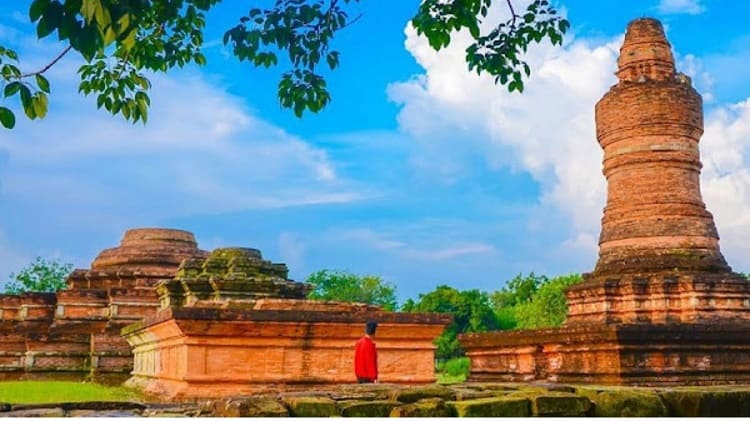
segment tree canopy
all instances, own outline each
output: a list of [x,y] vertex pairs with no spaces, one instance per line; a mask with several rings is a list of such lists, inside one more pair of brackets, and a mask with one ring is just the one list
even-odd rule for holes
[[360,302],[380,306],[389,311],[393,311],[397,308],[396,295],[396,287],[392,284],[384,281],[378,276],[367,275],[363,276],[344,271],[321,270],[312,274],[305,281],[315,287],[308,296],[309,299],[351,302]]
[[11,273],[11,281],[6,286],[5,292],[9,294],[20,294],[26,292],[54,292],[65,288],[66,284],[65,280],[72,270],[72,264],[64,264],[54,260],[48,260],[37,257],[34,261],[19,271],[17,274]]
[[570,286],[583,281],[581,274],[572,274],[568,275],[555,277],[540,285],[529,301],[518,305],[514,308],[515,316],[517,323],[516,328],[521,329],[531,329],[553,327],[561,326],[567,317],[568,309],[565,294],[565,290]]
[[[40,39],[56,36],[62,43],[62,50],[41,69],[23,69],[17,52],[0,44],[0,87],[5,101],[18,101],[27,118],[34,120],[46,116],[51,86],[44,74],[64,56],[72,52],[79,54],[85,62],[77,71],[80,77],[79,92],[96,97],[96,106],[134,123],[147,121],[150,103],[148,74],[166,71],[192,63],[205,66],[206,58],[201,52],[207,13],[222,0],[31,0],[28,18],[36,26],[36,36]],[[293,110],[299,118],[305,111],[318,112],[332,100],[322,69],[336,70],[343,55],[334,46],[335,35],[360,19],[362,15],[351,16],[352,6],[361,0],[275,0],[266,0],[264,6],[252,8],[227,29],[223,40],[237,59],[257,67],[286,66],[277,87],[280,106]],[[411,22],[417,32],[427,38],[431,47],[438,50],[449,45],[455,32],[466,30],[473,40],[466,50],[466,60],[469,70],[491,75],[498,84],[505,85],[508,90],[521,92],[531,69],[522,57],[530,45],[546,39],[558,46],[569,25],[548,0],[534,0],[522,11],[510,0],[422,0]],[[500,23],[486,22],[491,5],[504,2],[509,12],[509,19]],[[16,116],[11,108],[0,104],[0,125],[10,130],[15,126]]]
[[461,333],[490,331],[500,329],[487,293],[475,289],[463,291],[444,285],[440,285],[434,291],[420,295],[417,301],[409,300],[402,306],[402,311],[411,312],[427,312],[450,313],[455,317],[453,321],[436,341],[438,358],[450,358],[462,355],[463,351],[456,336]]
[[537,276],[533,272],[525,276],[520,274],[508,281],[505,287],[491,294],[491,298],[501,329],[528,329],[560,326],[566,319],[568,310],[565,292],[567,287],[582,281],[582,276],[578,274],[565,275],[552,278],[543,275]]

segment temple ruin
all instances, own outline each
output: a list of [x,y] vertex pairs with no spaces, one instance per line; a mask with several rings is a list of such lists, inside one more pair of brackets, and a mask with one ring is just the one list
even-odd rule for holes
[[226,396],[259,391],[330,386],[356,382],[353,371],[353,351],[356,340],[363,335],[365,322],[372,319],[380,324],[377,334],[381,380],[394,383],[419,384],[435,382],[433,341],[451,320],[449,315],[387,312],[378,307],[359,303],[324,302],[305,299],[312,285],[289,280],[287,266],[264,260],[259,250],[244,248],[217,249],[211,253],[198,249],[193,233],[168,229],[134,229],[126,232],[119,247],[103,250],[88,269],[76,269],[67,279],[67,289],[54,293],[28,293],[20,295],[0,295],[0,371],[3,379],[91,379],[115,384],[129,379],[130,385],[167,398]]
[[157,288],[162,308],[155,314],[123,330],[125,339],[134,347],[135,367],[128,384],[154,394],[176,398],[232,396],[274,390],[318,389],[356,381],[353,372],[353,345],[363,335],[364,323],[371,319],[379,323],[376,337],[381,382],[411,384],[434,383],[434,340],[451,320],[449,315],[387,312],[378,307],[365,304],[306,300],[310,285],[287,280],[287,266],[264,261],[259,250],[243,248],[215,249],[209,256],[185,259],[174,279],[160,283]]
[[534,380],[646,385],[673,384],[720,384],[750,382],[750,283],[742,276],[731,271],[719,249],[719,238],[714,222],[701,197],[699,176],[701,167],[698,144],[703,131],[702,100],[688,77],[676,71],[670,45],[659,21],[645,17],[629,23],[618,61],[618,81],[596,105],[596,136],[604,152],[603,171],[609,185],[599,244],[599,259],[593,272],[584,275],[584,283],[570,287],[566,293],[570,312],[563,328],[467,335],[461,341],[472,361],[470,379],[523,381]]
[[67,278],[67,289],[54,293],[27,293],[20,295],[0,295],[0,371],[3,379],[95,379],[107,382],[120,382],[127,379],[133,367],[131,348],[119,334],[122,328],[156,312],[160,303],[154,289],[159,282],[173,278],[181,261],[186,258],[205,256],[207,252],[199,250],[192,234],[185,231],[161,229],[134,229],[126,232],[119,247],[104,250],[93,261],[90,269],[77,269]]

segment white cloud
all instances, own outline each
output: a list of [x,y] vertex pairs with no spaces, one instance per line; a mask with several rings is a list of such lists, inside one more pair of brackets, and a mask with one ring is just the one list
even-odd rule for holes
[[326,203],[341,203],[360,199],[364,194],[337,177],[335,168],[324,151],[259,119],[248,112],[239,99],[226,93],[216,84],[197,76],[181,76],[174,78],[154,77],[152,118],[146,126],[129,124],[116,117],[94,112],[91,101],[63,93],[53,98],[64,106],[53,106],[48,117],[40,122],[19,121],[18,127],[0,140],[0,146],[6,149],[10,158],[3,180],[4,192],[32,201],[76,199],[91,205],[128,203],[128,215],[147,215],[152,218],[190,214],[200,212],[209,213]]
[[542,186],[541,204],[548,212],[563,211],[572,219],[574,240],[582,232],[591,237],[597,236],[605,192],[605,181],[601,174],[602,152],[595,139],[593,105],[615,81],[613,73],[621,38],[599,45],[582,40],[574,40],[563,48],[543,44],[530,49],[527,59],[534,72],[528,81],[523,95],[509,93],[486,76],[479,77],[466,71],[463,50],[469,37],[460,33],[446,51],[435,52],[410,27],[406,29],[408,49],[425,69],[425,73],[406,82],[390,85],[389,92],[390,98],[404,106],[398,117],[401,129],[419,139],[427,156],[442,155],[435,162],[453,162],[453,168],[461,168],[461,155],[454,151],[466,148],[476,149],[492,168],[507,166],[529,172]]
[[704,165],[701,180],[703,195],[708,209],[713,213],[721,238],[722,251],[730,264],[737,270],[747,271],[750,267],[746,259],[750,249],[750,98],[742,102],[717,108],[707,116],[705,133],[701,142],[702,161]]
[[[349,244],[353,247],[363,247],[370,250],[377,250],[387,252],[390,258],[403,258],[407,260],[448,260],[463,256],[488,254],[496,252],[495,246],[486,243],[442,238],[431,233],[420,232],[420,225],[425,224],[436,231],[442,231],[444,236],[449,234],[439,227],[440,221],[423,222],[414,224],[402,223],[392,227],[388,230],[378,231],[368,228],[333,229],[326,233],[325,237],[328,241]],[[398,230],[403,238],[408,236],[409,240],[394,239],[397,235],[393,232]],[[431,246],[436,243],[441,244],[448,244],[441,247]],[[457,237],[462,235],[458,232]]]
[[699,91],[703,97],[704,103],[710,103],[714,102],[714,97],[713,90],[715,81],[713,76],[706,70],[704,65],[703,60],[691,54],[688,54],[684,56],[676,56],[676,66],[679,71],[689,76],[692,80],[694,88]]
[[446,260],[469,255],[479,255],[496,253],[496,249],[491,245],[482,243],[457,243],[448,247],[444,247],[436,249],[429,249],[421,250],[415,249],[405,250],[404,255],[410,258],[429,260]]
[[695,15],[703,13],[706,9],[700,0],[661,0],[656,7],[660,14],[686,14]]
[[330,233],[331,237],[336,237],[338,241],[345,243],[354,242],[381,250],[400,248],[407,245],[403,242],[391,239],[387,235],[380,233],[368,228],[354,228]]
[[[226,92],[220,80],[185,72],[170,76],[152,75],[152,107],[147,125],[133,125],[96,109],[94,100],[77,94],[75,57],[67,57],[48,73],[53,89],[47,119],[31,122],[19,115],[16,128],[0,135],[0,230],[11,220],[20,222],[6,237],[7,247],[27,246],[29,255],[44,254],[40,244],[29,246],[29,233],[47,229],[56,233],[63,227],[74,232],[74,227],[96,227],[94,235],[117,236],[125,229],[140,226],[162,225],[169,221],[198,214],[215,214],[250,210],[351,202],[361,200],[372,192],[338,175],[335,164],[326,151],[259,118],[248,110],[243,100]],[[49,45],[24,47],[21,40],[20,56],[28,58],[23,67],[34,68],[48,56]],[[0,266],[27,262],[26,256],[4,253]],[[7,272],[0,267],[0,277]]]

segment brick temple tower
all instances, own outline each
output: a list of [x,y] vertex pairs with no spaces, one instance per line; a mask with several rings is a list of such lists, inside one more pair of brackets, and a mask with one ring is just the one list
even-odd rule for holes
[[688,77],[676,73],[670,47],[659,22],[651,19],[640,19],[630,23],[619,59],[617,75],[620,83],[607,93],[596,106],[597,138],[604,152],[604,173],[608,182],[608,193],[600,240],[600,257],[594,272],[598,275],[673,269],[727,272],[729,268],[719,250],[717,233],[712,216],[706,209],[701,197],[699,177],[701,167],[698,144],[703,131],[702,97],[691,87]]
[[585,275],[587,282],[571,289],[568,299],[570,308],[567,324],[593,322],[690,322],[740,318],[750,320],[750,285],[743,277],[732,273],[719,249],[719,237],[711,213],[707,211],[700,192],[700,170],[699,141],[703,131],[702,99],[692,86],[688,77],[676,72],[670,45],[658,20],[643,18],[629,24],[618,62],[618,82],[596,105],[597,138],[604,152],[603,172],[608,182],[607,203],[602,220],[599,256],[594,272]]
[[750,282],[732,271],[721,254],[716,226],[701,197],[699,141],[703,131],[702,99],[691,85],[690,78],[676,71],[670,45],[658,20],[645,18],[630,22],[618,58],[617,82],[596,105],[596,135],[604,153],[603,172],[608,182],[607,201],[602,220],[599,255],[594,271],[584,275],[584,282],[567,289],[568,317],[562,328],[463,335],[461,342],[472,362],[470,380],[590,382],[639,385],[670,384],[722,384],[750,382]]

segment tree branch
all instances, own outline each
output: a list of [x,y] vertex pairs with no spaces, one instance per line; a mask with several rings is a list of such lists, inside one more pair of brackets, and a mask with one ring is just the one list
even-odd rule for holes
[[349,21],[345,23],[346,24],[339,29],[343,29],[355,23],[364,16],[363,15],[361,12],[360,14],[355,17]]
[[28,73],[21,75],[19,79],[43,74],[47,71],[63,58],[72,48],[72,45],[68,45],[57,57],[55,57],[52,61],[39,71]]
[[514,26],[515,28],[517,14],[516,16],[516,14],[511,0],[506,0],[506,2],[509,8],[512,15],[512,26]]

